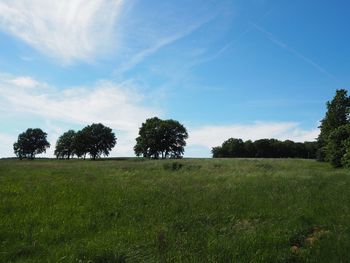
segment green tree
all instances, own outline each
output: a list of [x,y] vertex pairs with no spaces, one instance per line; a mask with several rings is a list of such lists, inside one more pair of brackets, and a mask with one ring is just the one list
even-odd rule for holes
[[39,128],[33,129],[29,128],[24,132],[20,134],[19,134],[17,142],[15,142],[13,146],[16,156],[20,158],[21,159],[26,158],[30,159],[34,159],[36,154],[40,154],[47,151],[45,150],[51,146],[47,140],[47,134],[40,129]]
[[350,139],[349,139],[344,142],[345,153],[342,158],[341,162],[344,167],[350,168]]
[[326,149],[326,154],[327,158],[326,160],[330,162],[334,167],[341,167],[347,158],[347,156],[345,156],[347,152],[347,148],[349,144],[350,140],[350,124],[346,125],[344,125],[339,127],[336,129],[329,135],[328,142]]
[[73,151],[75,155],[79,158],[83,158],[82,157],[85,159],[88,152],[88,148],[87,141],[88,135],[87,135],[85,130],[83,131],[81,130],[76,133],[73,143]]
[[149,158],[156,158],[154,159],[163,158],[161,159],[170,158],[179,158],[183,155],[186,144],[186,139],[188,138],[188,134],[186,128],[182,124],[175,120],[162,120],[156,117],[146,120],[142,125],[139,130],[139,135],[136,139],[136,144],[134,148],[135,154],[138,156],[143,156]]
[[75,146],[80,145],[75,148],[82,148],[78,150],[79,154],[84,155],[88,153],[94,160],[102,155],[108,156],[110,152],[116,144],[116,138],[114,133],[113,133],[111,128],[107,127],[100,123],[98,124],[93,124],[86,127],[78,134],[78,142]]
[[254,158],[256,155],[256,149],[253,142],[250,140],[248,140],[244,142],[244,147],[245,157],[252,158]]
[[336,94],[332,101],[327,102],[327,111],[325,117],[321,121],[320,130],[320,134],[317,139],[318,143],[318,151],[317,156],[318,160],[323,161],[327,160],[327,146],[329,137],[331,133],[339,127],[348,123],[349,123],[350,102],[350,98],[347,94],[347,90],[342,89],[336,91]]
[[77,133],[73,130],[69,130],[59,137],[58,141],[57,141],[55,150],[54,154],[55,154],[57,158],[66,158],[69,160],[74,154],[74,146],[76,134]]
[[245,150],[244,143],[242,139],[231,138],[227,140],[222,144],[222,149],[224,157],[243,157],[245,154]]
[[225,157],[222,152],[222,147],[220,146],[216,146],[218,147],[213,147],[211,151],[213,156],[213,158],[223,158]]

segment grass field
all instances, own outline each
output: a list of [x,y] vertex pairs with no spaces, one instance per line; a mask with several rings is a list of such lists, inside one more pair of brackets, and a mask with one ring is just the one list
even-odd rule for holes
[[0,262],[328,262],[350,262],[350,171],[331,168],[328,164],[305,160],[188,159],[173,161],[145,161],[141,159],[89,161],[72,160],[68,161],[46,160],[25,161],[0,160]]

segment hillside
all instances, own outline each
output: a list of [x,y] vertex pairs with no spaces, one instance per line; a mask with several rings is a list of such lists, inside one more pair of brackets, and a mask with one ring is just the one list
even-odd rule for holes
[[350,232],[350,175],[348,170],[331,168],[329,164],[307,160],[249,159],[186,159],[174,161],[151,161],[140,159],[118,159],[114,160],[89,161],[73,160],[69,161],[47,160],[24,161],[0,160],[0,262],[349,262]]

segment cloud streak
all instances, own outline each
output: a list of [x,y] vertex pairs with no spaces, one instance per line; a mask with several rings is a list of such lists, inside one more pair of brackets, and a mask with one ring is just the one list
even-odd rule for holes
[[250,24],[258,31],[267,37],[270,41],[274,43],[280,47],[300,58],[302,60],[316,69],[331,79],[337,82],[341,81],[334,75],[327,70],[319,64],[314,61],[310,58],[304,55],[300,52],[291,47],[287,44],[276,37],[270,32],[261,27],[254,23]]
[[22,40],[37,50],[51,57],[57,58],[64,63],[69,63],[75,60],[79,60],[90,61],[92,57],[96,55],[103,50],[106,50],[113,41],[116,20],[122,7],[123,0],[62,0],[58,1],[36,0],[11,0],[13,1],[0,0],[0,28]]
[[161,2],[156,2],[157,10],[150,9],[149,5],[138,4],[130,10],[129,16],[136,18],[132,21],[129,19],[123,20],[123,27],[121,31],[122,39],[122,44],[120,53],[120,57],[123,62],[118,65],[115,71],[116,76],[122,74],[132,69],[143,62],[147,58],[164,48],[169,46],[195,33],[202,28],[205,24],[209,23],[221,14],[227,5],[227,0],[220,3],[213,1],[206,2],[195,0],[190,2],[181,0],[174,2],[169,1]]

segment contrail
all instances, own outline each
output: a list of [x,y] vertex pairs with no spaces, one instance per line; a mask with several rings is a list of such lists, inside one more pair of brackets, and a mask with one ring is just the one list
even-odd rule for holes
[[[251,24],[242,32],[218,51],[214,56],[212,56],[213,59],[218,57],[222,54],[232,46],[238,42],[242,37],[251,32],[254,28],[253,23],[249,23]],[[263,16],[256,21],[256,23],[260,23],[261,22],[273,12],[273,9],[268,10]]]
[[270,32],[261,27],[254,23],[250,24],[257,30],[262,33],[271,41],[277,45],[295,55],[304,61],[332,79],[340,83],[342,82],[336,77],[336,76],[329,72],[324,68],[320,65],[308,57],[304,55],[288,45],[284,42],[278,39]]

